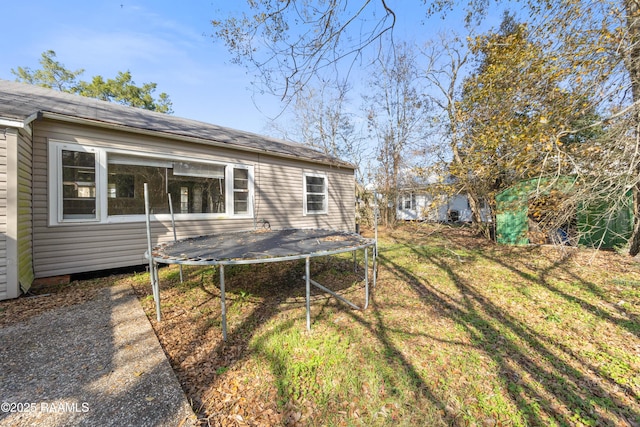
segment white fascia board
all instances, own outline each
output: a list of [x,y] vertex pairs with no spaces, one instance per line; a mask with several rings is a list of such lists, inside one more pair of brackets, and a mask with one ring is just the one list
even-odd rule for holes
[[0,127],[15,128],[22,129],[26,131],[30,136],[31,132],[31,127],[28,125],[35,120],[40,116],[40,112],[36,112],[27,117],[26,119],[22,120],[11,119],[3,117],[0,117]]
[[25,128],[25,123],[22,121],[13,120],[0,117],[0,127],[7,127],[18,128],[22,129]]

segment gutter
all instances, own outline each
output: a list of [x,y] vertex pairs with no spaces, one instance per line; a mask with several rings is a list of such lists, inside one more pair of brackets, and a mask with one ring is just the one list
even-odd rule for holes
[[330,162],[326,159],[315,159],[288,154],[259,149],[236,144],[178,134],[147,129],[139,128],[92,119],[77,117],[46,111],[42,111],[37,113],[35,118],[44,118],[76,124],[85,125],[89,124],[106,129],[130,132],[148,136],[160,136],[165,138],[184,142],[188,142],[229,149],[234,149],[242,151],[289,159],[293,159],[298,161],[303,160],[311,163],[322,164],[355,170],[355,166],[347,162],[340,161],[336,162]]
[[23,120],[18,120],[0,117],[0,127],[7,127],[23,129],[31,136],[31,129],[29,125],[34,121],[42,116],[41,112],[37,111],[29,116]]
[[23,121],[18,120],[14,120],[0,117],[0,126],[11,127],[15,128],[26,129],[30,123],[39,117],[40,113],[38,112],[29,116]]

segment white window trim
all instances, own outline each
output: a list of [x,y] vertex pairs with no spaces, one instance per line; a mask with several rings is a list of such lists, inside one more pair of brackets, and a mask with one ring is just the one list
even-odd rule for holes
[[[328,214],[328,191],[329,185],[327,175],[323,173],[309,173],[305,172],[303,175],[302,186],[303,184],[303,216],[314,215],[324,215]],[[307,177],[319,177],[324,179],[324,202],[322,211],[309,211],[307,205]]]
[[[97,223],[101,221],[103,205],[99,196],[100,188],[105,185],[102,180],[104,178],[101,172],[103,163],[102,153],[93,147],[85,146],[69,143],[58,142],[49,144],[48,156],[49,162],[49,198],[48,202],[49,218],[49,224],[54,225],[58,224]],[[95,218],[75,218],[63,219],[63,183],[62,150],[84,152],[91,152],[95,154],[95,161],[96,201],[96,213]]]
[[253,218],[254,181],[253,172],[253,167],[249,165],[241,165],[235,164],[228,167],[229,171],[227,177],[230,173],[230,179],[225,179],[226,193],[233,196],[236,191],[234,188],[234,169],[243,169],[248,171],[248,206],[247,213],[241,214],[234,214],[234,197],[226,197],[226,211],[234,218]]
[[[100,224],[141,222],[145,221],[145,214],[127,215],[108,215],[108,166],[107,162],[109,154],[118,154],[141,157],[141,163],[147,158],[170,162],[177,161],[204,163],[225,166],[225,193],[230,196],[225,198],[225,213],[208,213],[190,214],[174,213],[174,220],[209,220],[253,218],[254,212],[254,169],[253,165],[207,160],[182,156],[176,156],[159,153],[148,153],[95,146],[55,140],[49,140],[48,149],[48,187],[49,191],[48,204],[49,226],[59,226],[85,224]],[[86,219],[63,219],[62,180],[62,150],[93,152],[96,156],[96,218]],[[233,214],[233,173],[234,169],[248,169],[249,183],[249,205],[247,214]],[[171,214],[151,214],[152,219],[160,221],[170,221]]]

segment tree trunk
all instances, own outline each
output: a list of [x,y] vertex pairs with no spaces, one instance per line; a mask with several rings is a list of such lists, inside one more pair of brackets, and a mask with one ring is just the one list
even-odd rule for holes
[[[640,252],[640,182],[635,185],[633,192],[634,218],[634,228],[629,243],[629,256],[637,256]],[[640,166],[637,172],[640,177]]]
[[[466,190],[470,208],[472,215],[472,225],[483,233],[482,234],[488,239],[491,239],[490,229],[483,223],[480,202],[480,198],[478,197],[478,193],[472,186],[466,178],[462,183],[464,190]],[[453,162],[464,170],[462,157],[458,149],[457,139],[454,135],[450,146],[453,154]],[[450,120],[453,120],[453,116],[450,115]]]
[[[633,101],[636,103],[640,102],[640,21],[640,4],[638,0],[625,0],[624,4],[626,14],[627,26],[630,42],[630,48],[629,53],[626,59],[626,67],[630,77],[631,83]],[[640,251],[640,164],[635,164],[635,170],[637,175],[635,185],[633,190],[634,222],[633,230],[629,242],[629,255],[636,256]],[[634,127],[636,144],[640,144],[639,125],[640,127],[640,114],[637,108],[634,114],[636,122]],[[640,147],[635,147],[637,151]]]
[[481,231],[485,238],[491,239],[490,229],[487,225],[483,220],[482,215],[482,210],[480,201],[476,193],[472,191],[468,191],[467,194],[472,215],[472,225]]

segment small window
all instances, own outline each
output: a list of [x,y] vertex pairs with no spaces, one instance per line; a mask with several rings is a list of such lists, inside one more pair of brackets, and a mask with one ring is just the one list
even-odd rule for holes
[[233,174],[234,210],[234,214],[249,214],[249,170],[241,168],[234,168]]
[[62,172],[62,220],[89,220],[97,218],[96,177],[96,154],[92,152],[62,149],[60,151]]
[[327,198],[328,200],[327,181],[326,176],[322,175],[317,175],[305,174],[304,179],[304,214],[327,214]]
[[405,208],[403,209],[411,210],[416,208],[416,198],[414,193],[409,193],[411,194],[406,194],[402,196],[400,196],[399,203],[400,208]]

